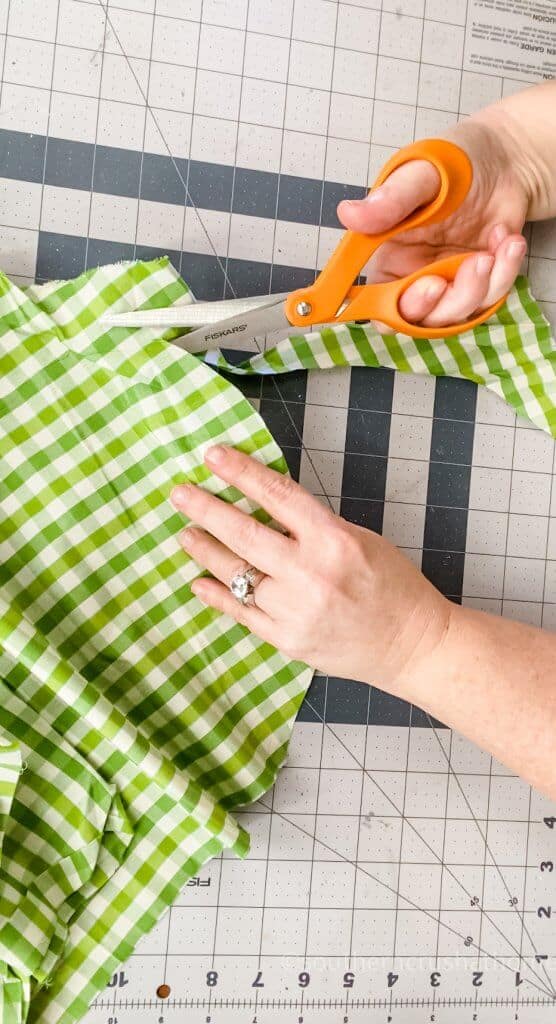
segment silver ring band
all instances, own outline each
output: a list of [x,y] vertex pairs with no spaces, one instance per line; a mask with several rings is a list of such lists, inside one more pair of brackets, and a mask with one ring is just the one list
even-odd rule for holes
[[230,584],[229,589],[233,596],[242,604],[246,605],[252,602],[255,586],[260,574],[254,567],[250,566],[245,571],[236,573],[232,579]]

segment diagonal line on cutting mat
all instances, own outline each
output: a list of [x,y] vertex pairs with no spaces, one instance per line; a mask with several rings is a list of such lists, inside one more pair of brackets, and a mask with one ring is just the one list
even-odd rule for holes
[[[145,107],[144,116],[140,160],[137,209],[135,221],[135,237],[133,247],[133,258],[137,259],[137,244],[141,206],[141,197],[143,190],[143,184],[145,148],[147,139],[147,132],[149,121],[149,112]],[[153,58],[154,40],[155,20],[157,12],[157,0],[154,0],[152,24],[149,45],[148,70],[147,74],[146,87],[147,95],[149,92],[151,79]],[[202,0],[201,1],[201,11],[202,9]]]
[[[438,925],[444,928],[464,941],[466,937],[456,929],[429,911],[415,903],[411,898],[402,894],[393,886],[374,875],[358,862],[352,860],[331,846],[321,839],[316,839],[317,843],[325,849],[367,876],[396,896],[400,896],[415,909],[429,918]],[[313,838],[312,833],[304,828],[285,814],[273,808],[263,800],[259,799],[257,803],[292,826],[307,837]],[[513,974],[515,973],[513,967],[505,962],[496,955],[489,952],[473,941],[470,945],[475,948],[485,956],[502,966]],[[522,980],[551,998],[556,999],[555,993],[527,978]],[[538,978],[535,971],[531,968],[533,974]]]
[[[409,776],[408,771],[412,739],[413,707],[410,706],[406,741],[405,764],[403,768],[403,791],[401,801],[401,810],[397,809],[400,816],[400,827],[399,844],[396,867],[396,888],[399,892],[402,868],[402,857],[404,845],[404,826],[406,822],[406,810],[407,792]],[[396,960],[396,953],[398,938],[399,912],[399,895],[396,895],[394,914],[392,951],[392,972],[395,972]],[[392,1013],[394,991],[392,986],[390,990],[390,1016]],[[439,904],[438,912],[440,918],[441,908]],[[326,702],[323,706],[326,714]]]
[[[492,783],[493,775],[492,771],[493,765],[493,758],[491,754],[489,761],[489,766],[485,813],[487,822],[490,818],[490,813],[492,790]],[[481,894],[481,904],[484,900],[485,896],[487,872],[487,855],[486,844],[483,843]],[[479,932],[479,943],[482,937],[484,921],[482,911],[481,914]],[[522,928],[520,939],[520,957],[519,966],[521,966],[521,958],[523,943],[523,930]],[[481,961],[480,953],[477,957],[477,970],[479,970]],[[475,997],[475,1006],[478,1003],[479,993],[478,988]],[[527,854],[524,861],[527,866]],[[527,867],[524,872],[526,876]]]
[[[448,813],[450,789],[450,773],[448,772],[446,778],[446,788],[444,804],[444,817],[442,835],[442,850],[440,860],[439,901],[439,917],[441,917],[442,911],[442,904],[444,888],[444,861],[446,849],[446,838],[448,819]],[[435,948],[435,971],[438,965],[440,941],[440,926],[437,930]],[[482,923],[483,919],[481,911],[478,945],[480,946],[482,939]],[[436,1006],[437,992],[436,987],[433,990],[433,1013]],[[451,760],[453,737],[452,732],[450,736],[449,755]]]
[[[521,926],[520,943],[520,955],[519,968],[520,970],[523,959],[523,945],[525,908],[527,895],[528,871],[527,867],[529,856],[529,850],[531,823],[532,787],[529,788],[528,810],[527,831],[525,857],[525,866],[522,896]],[[519,990],[518,988],[517,996],[518,1006],[519,1004]]]
[[[192,197],[188,184],[181,173],[170,147],[154,111],[149,102],[131,62],[124,49],[119,36],[110,17],[106,3],[102,0],[97,1],[103,11],[107,22],[110,26],[112,33],[131,72],[148,111],[151,116],[179,179],[184,189],[184,193],[196,215],[221,271],[233,297],[237,296],[229,277],[225,266],[217,251],[206,226]],[[272,375],[271,380],[302,449],[308,460],[321,488],[321,492],[325,497],[332,512],[335,513],[334,507],[312,458],[305,444],[277,382],[276,377]],[[259,354],[264,353],[257,338],[253,338]]]
[[[495,859],[488,843],[486,832],[483,832],[457,775],[453,770],[440,739],[438,732],[429,714],[425,712],[428,722],[434,733],[435,737],[445,759],[448,759],[448,773],[452,774],[482,839],[484,841],[486,851],[489,855],[510,900],[512,899],[512,893],[509,888],[500,868]],[[533,953],[537,956],[538,952],[524,920],[525,906],[523,906],[521,915],[518,907],[510,903],[521,922],[522,927],[529,940]],[[542,969],[546,976],[547,981],[550,986],[552,994],[556,995],[556,989],[552,980],[543,962],[541,961]],[[527,864],[525,864],[525,870],[527,870]]]
[[[388,801],[397,813],[412,830],[433,855],[443,868],[453,879],[470,900],[472,895],[467,889],[464,884],[455,874],[449,865],[443,861],[441,857],[420,833],[416,827],[402,812],[395,802],[383,788],[370,771],[362,764],[332,727],[324,719],[307,698],[305,698],[305,703],[323,725],[327,727],[336,740],[348,753],[356,765],[360,768],[378,790]],[[520,956],[519,950],[504,933],[483,907],[479,905],[478,909],[482,912],[492,926],[508,944],[518,957]],[[548,977],[549,988],[545,989],[549,994],[556,997],[556,991],[553,986],[550,977]],[[532,972],[539,982],[544,985],[543,978],[531,967]],[[536,949],[531,941],[533,951],[536,956]],[[442,747],[441,740],[437,736],[438,741]],[[455,772],[451,770],[455,777]]]
[[[103,85],[106,51],[106,47],[108,23],[105,18],[104,22],[101,47],[95,52],[100,54],[100,68],[98,82],[98,99],[95,121],[95,130],[92,159],[91,171],[88,215],[87,220],[87,228],[85,244],[84,263],[84,268],[87,267],[88,262],[91,227],[93,214],[94,192],[93,193],[97,162],[98,150],[98,141],[101,116],[101,97],[103,89]],[[54,56],[53,67],[56,65],[56,59]]]
[[[106,21],[110,26],[112,33],[129,68],[145,104],[147,110],[151,116],[179,179],[184,189],[185,194],[195,212],[207,240],[222,272],[225,280],[233,296],[236,297],[236,293],[230,280],[225,267],[210,236],[209,232],[199,212],[197,205],[194,201],[189,188],[180,171],[167,140],[164,134],[154,111],[150,104],[128,56],[125,51],[120,38],[110,16],[106,3],[102,0],[98,0],[99,5],[103,11]],[[332,511],[334,512],[333,506],[309,452],[304,444],[303,439],[295,423],[285,400],[276,380],[275,375],[271,379],[290,422],[305,454],[321,487],[321,492],[326,498]],[[466,893],[465,887],[453,873],[447,864],[443,863],[433,849],[429,847],[434,856],[439,859],[444,869],[448,871]],[[395,808],[394,803],[382,789],[370,773],[365,769],[363,765],[360,765],[365,773]],[[492,925],[500,934],[512,949],[515,948],[510,941],[490,918],[486,911],[483,912]],[[546,969],[543,964],[543,970],[551,987],[545,990],[551,996],[555,994],[555,989]],[[323,723],[341,744],[345,746],[329,724],[324,721],[313,708],[312,710]],[[507,886],[503,877],[500,869],[489,850],[490,855],[503,883],[507,890]],[[465,800],[467,801],[457,775],[450,766],[450,772],[453,774]],[[410,822],[404,819],[416,833],[426,846],[430,846],[429,845]],[[529,932],[524,925],[524,928],[534,951],[536,953],[535,947]],[[428,912],[423,910],[422,912],[427,914],[445,927],[449,927]],[[469,807],[480,834],[483,835],[477,821],[470,807]],[[259,352],[263,352],[256,337],[254,340]],[[446,757],[442,744],[441,744],[433,725],[433,729],[443,752]],[[541,982],[540,976],[531,968],[530,968],[535,977]],[[485,952],[485,954],[493,959],[498,959],[493,955]],[[450,928],[455,934],[459,934],[455,930]],[[396,808],[397,814],[401,812]],[[415,905],[416,909],[422,909]],[[346,746],[346,750],[351,753]],[[357,759],[353,758],[358,764]],[[515,951],[519,954],[516,947]],[[519,911],[516,911],[520,917]]]

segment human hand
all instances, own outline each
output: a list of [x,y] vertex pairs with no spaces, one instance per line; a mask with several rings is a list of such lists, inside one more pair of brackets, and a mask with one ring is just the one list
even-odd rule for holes
[[[527,246],[521,231],[528,211],[528,192],[522,176],[515,170],[516,162],[502,136],[490,125],[470,120],[457,125],[444,136],[468,152],[473,168],[473,182],[468,195],[458,210],[443,222],[402,233],[380,247],[364,272],[369,282],[390,281],[404,276],[431,262],[468,249],[472,255],[462,263],[452,284],[440,276],[428,275],[415,282],[404,291],[399,304],[402,315],[411,322],[433,327],[444,326],[464,321],[494,303],[509,291],[519,271]],[[340,202],[337,215],[344,226],[361,233],[377,233],[393,227],[418,207],[431,201],[438,192],[440,180],[434,166],[427,161],[415,160],[396,169],[380,187],[361,200]],[[392,329],[377,322],[378,329],[386,333]]]
[[[333,675],[373,682],[395,693],[399,677],[406,678],[410,667],[434,650],[443,636],[455,609],[394,546],[375,533],[349,523],[330,512],[295,482],[234,449],[218,447],[207,450],[205,462],[218,477],[235,487],[257,503],[288,531],[286,535],[261,523],[197,486],[189,485],[174,487],[170,500],[194,522],[179,535],[184,548],[199,566],[208,569],[214,578],[197,578],[191,588],[201,601],[229,615],[286,654]],[[243,605],[228,591],[232,578],[252,565],[259,571],[260,579],[255,585],[254,604]]]

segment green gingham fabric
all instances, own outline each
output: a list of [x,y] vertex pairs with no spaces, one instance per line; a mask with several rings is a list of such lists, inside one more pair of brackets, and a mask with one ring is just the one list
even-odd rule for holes
[[[21,289],[0,277],[0,1024],[66,1024],[82,1017],[88,1006],[205,860],[226,848],[244,856],[249,840],[231,812],[269,789],[285,757],[291,727],[312,673],[195,599],[189,585],[199,571],[177,542],[184,521],[167,500],[173,484],[188,478],[264,520],[264,513],[208,472],[202,460],[206,446],[219,440],[238,447],[284,472],[283,456],[250,403],[210,366],[169,342],[178,332],[106,330],[98,320],[106,312],[192,301],[186,286],[166,259],[96,269],[74,280]],[[206,355],[209,361],[240,373],[279,372],[300,367],[386,365],[413,371],[468,376],[498,390],[520,412],[554,434],[554,355],[548,326],[522,280],[492,323],[458,339],[428,343],[397,336],[381,338],[371,328],[343,327],[292,338],[234,368],[217,351]]]
[[532,296],[526,278],[519,277],[506,302],[488,322],[458,336],[433,340],[412,338],[401,334],[381,335],[370,325],[348,324],[325,328],[305,335],[292,335],[276,346],[232,367],[220,352],[207,353],[206,358],[213,365],[241,374],[276,374],[299,369],[326,369],[338,366],[358,366],[387,367],[404,372],[465,378],[488,388],[510,405],[516,412],[556,438],[556,349],[550,325]]
[[0,735],[1,860],[0,865],[0,1019],[3,1024],[76,1021],[205,860],[228,848],[244,856],[249,839],[229,810],[254,800],[271,786],[286,752],[293,721],[312,674],[306,666],[287,659],[232,621],[200,604],[189,585],[199,571],[179,546],[178,535],[185,522],[168,501],[173,484],[193,480],[247,511],[256,511],[240,494],[209,473],[203,463],[204,449],[216,440],[230,444],[285,472],[283,456],[251,404],[226,380],[202,362],[149,332],[106,332],[97,318],[113,304],[161,305],[191,298],[167,260],[97,269],[74,281],[21,290],[0,275]]

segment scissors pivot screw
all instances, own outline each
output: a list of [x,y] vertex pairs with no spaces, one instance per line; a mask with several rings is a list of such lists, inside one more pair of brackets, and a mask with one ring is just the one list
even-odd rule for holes
[[297,304],[296,309],[298,315],[303,316],[307,316],[311,313],[312,309],[311,304],[305,301],[301,301]]

